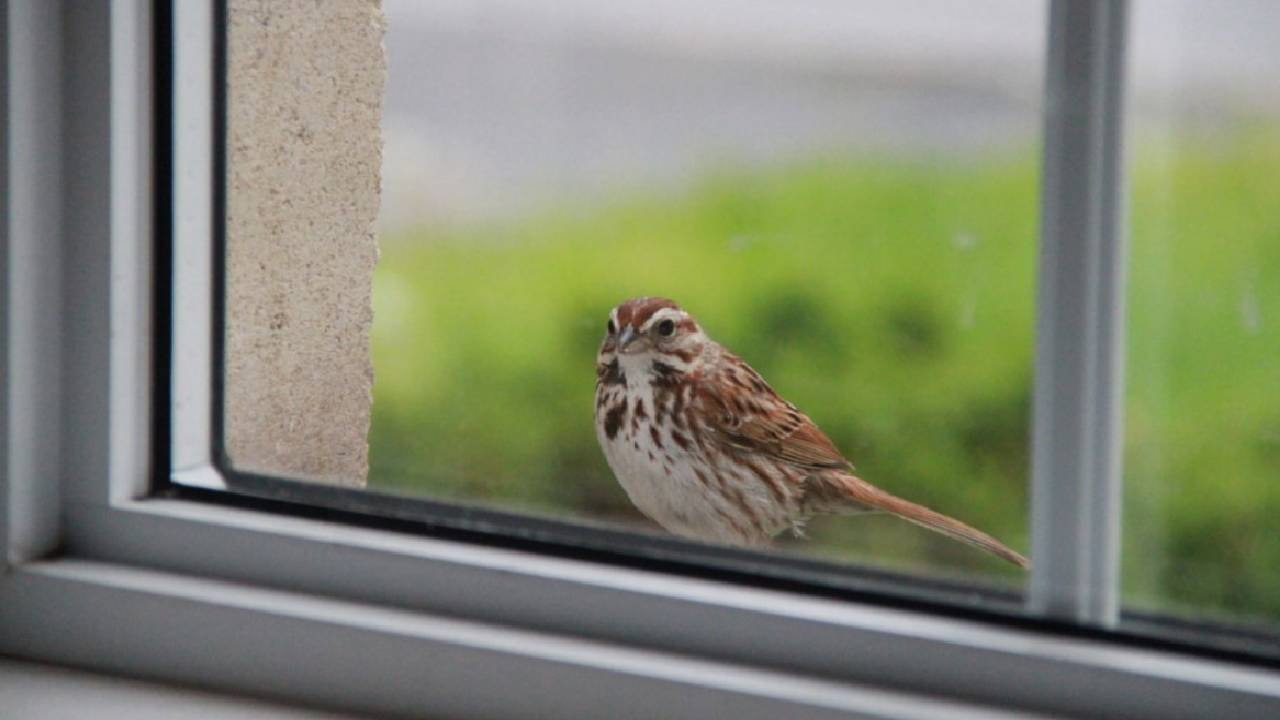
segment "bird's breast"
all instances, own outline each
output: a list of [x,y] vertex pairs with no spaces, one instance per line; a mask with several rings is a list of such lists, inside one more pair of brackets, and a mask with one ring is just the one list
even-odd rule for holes
[[636,508],[670,532],[687,537],[738,544],[760,544],[789,525],[784,508],[776,505],[749,471],[721,457],[713,457],[708,443],[698,441],[699,430],[687,416],[677,423],[674,408],[687,398],[688,390],[655,388],[651,385],[626,390],[602,388],[603,396],[598,401],[597,436],[609,465]]

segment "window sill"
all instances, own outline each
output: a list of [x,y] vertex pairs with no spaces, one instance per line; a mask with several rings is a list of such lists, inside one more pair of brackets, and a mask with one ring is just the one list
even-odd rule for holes
[[[640,717],[869,717],[1002,717],[1004,713],[988,708],[850,684],[431,615],[96,562],[72,560],[34,563],[11,575],[0,592],[11,611],[0,627],[6,645],[25,647],[29,656],[341,710],[403,716]],[[63,628],[55,634],[35,623],[21,622],[32,611]]]
[[1095,714],[1100,707],[1127,717],[1160,717],[1233,708],[1242,715],[1274,713],[1280,705],[1280,677],[1255,668],[989,624],[347,526],[176,500],[148,500],[109,507],[74,502],[67,508],[68,558],[20,565],[0,582],[0,646],[17,655],[345,710],[398,714],[549,716],[618,715],[620,698],[643,697],[645,716],[710,716],[738,704],[741,717],[815,716],[931,717],[977,709],[964,703],[1056,714]]

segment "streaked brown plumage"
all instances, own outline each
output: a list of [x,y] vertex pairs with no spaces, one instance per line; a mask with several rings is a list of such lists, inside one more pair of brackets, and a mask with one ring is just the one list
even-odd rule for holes
[[990,536],[959,521],[890,494],[858,478],[831,440],[803,413],[777,394],[751,366],[706,336],[696,321],[669,299],[643,297],[626,301],[612,310],[598,355],[595,411],[597,435],[611,468],[637,508],[670,532],[691,538],[759,547],[784,530],[799,530],[813,514],[885,511],[952,538],[980,548],[1021,567],[1029,567],[1026,559]]

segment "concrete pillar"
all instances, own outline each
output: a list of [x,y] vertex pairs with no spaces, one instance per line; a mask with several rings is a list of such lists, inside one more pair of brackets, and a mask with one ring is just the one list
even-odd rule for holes
[[382,43],[385,24],[379,0],[229,0],[228,10],[227,236],[225,446],[235,468],[349,485],[366,483],[372,376],[369,347],[372,275],[376,261],[382,142],[379,124],[387,69]]

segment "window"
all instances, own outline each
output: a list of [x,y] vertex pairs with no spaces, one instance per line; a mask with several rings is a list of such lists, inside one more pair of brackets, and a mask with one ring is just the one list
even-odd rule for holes
[[1280,617],[1280,601],[1268,576],[1279,551],[1270,519],[1278,513],[1272,482],[1280,468],[1275,400],[1280,389],[1275,290],[1280,280],[1280,219],[1272,204],[1280,162],[1280,112],[1272,79],[1280,58],[1270,43],[1255,41],[1280,25],[1280,14],[1274,8],[1232,2],[1210,15],[1190,3],[1166,9],[1149,3],[1137,5],[1130,131],[1132,150],[1130,316],[1126,405],[1124,577],[1126,600],[1135,606],[1209,620],[1247,622],[1274,628]]
[[[212,253],[223,161],[211,150],[222,131],[211,60],[222,51],[209,5],[122,2],[65,12],[44,3],[5,3],[5,124],[4,443],[0,530],[8,570],[0,579],[0,652],[277,698],[313,706],[383,715],[504,716],[617,715],[623,698],[643,698],[644,712],[662,716],[912,716],[1006,711],[1158,717],[1178,713],[1274,715],[1280,695],[1262,634],[1213,649],[1202,634],[1180,639],[1124,621],[1105,629],[1120,584],[1108,579],[1106,526],[1119,507],[1108,500],[1117,426],[1070,425],[1118,407],[1120,383],[1105,372],[1119,358],[1115,315],[1074,312],[1045,299],[1097,299],[1122,253],[1109,218],[1117,218],[1118,66],[1125,39],[1123,4],[1058,2],[1049,6],[1045,210],[1052,281],[1037,288],[1037,354],[1034,370],[1031,615],[1015,621],[982,603],[966,605],[947,582],[902,599],[899,576],[866,572],[856,587],[831,587],[829,565],[801,559],[785,564],[654,539],[640,546],[647,563],[621,562],[613,534],[576,531],[576,556],[560,522],[524,520],[524,535],[503,534],[503,513],[452,510],[423,501],[424,518],[375,493],[303,483],[280,485],[254,473],[220,475],[214,451],[217,334],[212,333],[220,255]],[[1050,352],[1066,332],[1083,329],[1080,354]],[[155,493],[147,480],[173,469],[176,483]],[[1051,102],[1064,96],[1082,101],[1076,115]],[[1099,580],[1081,597],[1068,590],[1078,580]],[[1092,242],[1063,241],[1076,228]],[[1088,403],[1069,402],[1083,388]]]
[[[406,3],[387,4],[389,69],[383,251],[375,281],[374,384],[370,487],[650,529],[613,476],[590,425],[595,358],[611,308],[630,297],[672,297],[825,429],[870,481],[949,512],[1025,548],[1035,216],[1044,18],[1040,3],[998,3],[966,11],[943,4],[756,3],[526,6],[481,2],[469,13]],[[1021,583],[1020,572],[885,515],[860,518],[815,517],[798,543],[783,532],[778,547],[786,553]],[[955,74],[942,56],[975,69]]]
[[[935,2],[902,7],[762,2],[743,7],[562,4],[558,6],[386,4],[386,98],[377,14],[368,6],[328,6],[321,14],[232,1],[226,24],[226,209],[221,412],[226,475],[246,474],[258,494],[323,491],[282,487],[276,477],[363,484],[368,378],[369,227],[377,208],[378,108],[384,130],[380,256],[372,284],[373,403],[368,448],[368,489],[459,505],[512,535],[528,531],[521,514],[545,518],[568,545],[578,545],[575,523],[655,533],[615,480],[591,426],[595,361],[610,309],[629,296],[675,297],[831,435],[869,481],[959,517],[1020,548],[1026,545],[1034,267],[1044,6],[1014,2],[990,4],[977,13]],[[1018,589],[1025,572],[887,515],[813,517],[800,539],[783,531],[777,548],[783,557],[875,565]],[[643,546],[650,538],[613,533],[607,542]],[[340,55],[326,51],[334,35],[350,39]],[[331,505],[357,502],[347,494],[327,493]],[[956,597],[982,598],[966,583]]]

